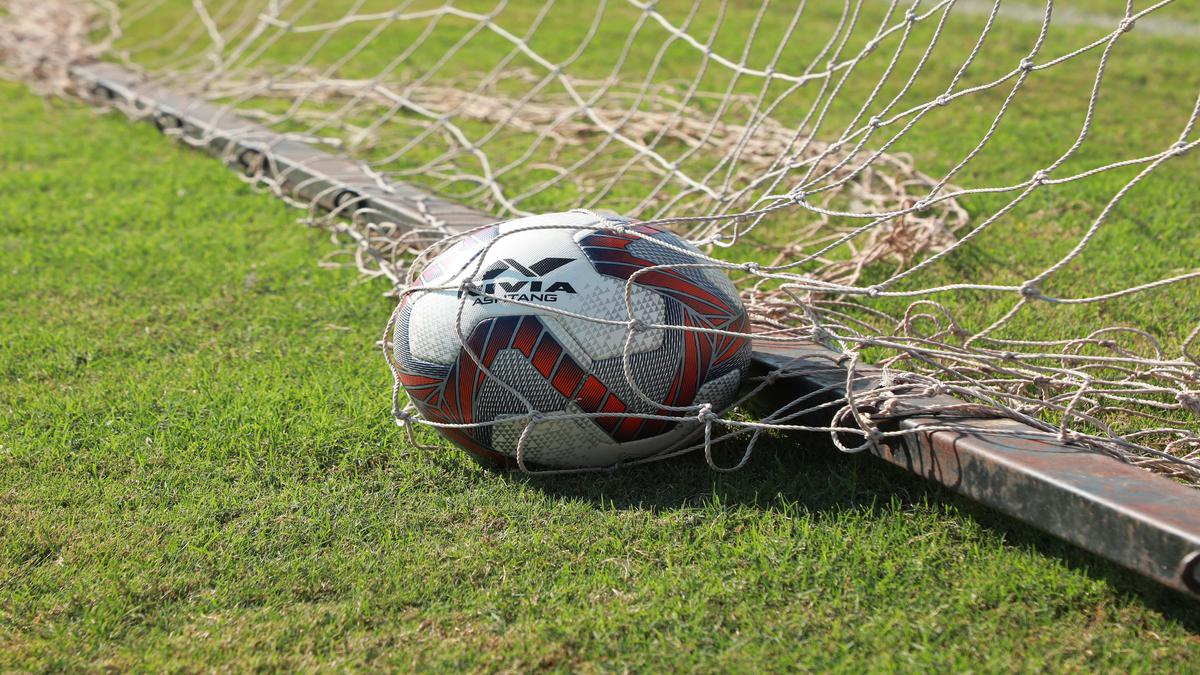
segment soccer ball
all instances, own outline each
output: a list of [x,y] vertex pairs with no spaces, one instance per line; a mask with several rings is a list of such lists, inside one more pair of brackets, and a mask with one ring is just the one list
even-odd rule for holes
[[448,438],[488,464],[512,468],[519,450],[526,466],[542,468],[604,467],[686,446],[702,428],[697,415],[707,403],[717,413],[732,404],[750,360],[747,317],[734,286],[718,268],[687,265],[706,264],[697,249],[668,231],[620,218],[580,210],[522,218],[474,230],[430,262],[413,285],[406,289],[393,317],[391,367],[419,412]]

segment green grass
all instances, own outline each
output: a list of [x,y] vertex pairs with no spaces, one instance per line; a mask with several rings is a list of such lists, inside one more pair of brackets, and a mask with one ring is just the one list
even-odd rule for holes
[[[478,23],[444,16],[426,38],[420,36],[433,20],[390,23],[377,18],[326,31],[294,32],[273,28],[230,35],[228,77],[298,79],[287,68],[300,65],[341,78],[374,78],[400,92],[417,78],[469,89],[490,69],[545,71],[525,55],[512,55],[513,45],[486,30],[458,45]],[[1077,298],[1112,292],[1196,270],[1200,236],[1200,152],[1172,160],[1130,192],[1081,256],[1041,285],[1048,297]],[[1193,107],[1200,54],[1187,38],[1134,29],[1117,43],[1106,68],[1088,139],[1053,176],[1060,178],[1106,164],[1159,152],[1177,139]],[[1018,286],[1055,264],[1074,247],[1109,202],[1142,167],[1106,171],[1079,183],[1042,189],[946,259],[892,286],[892,290],[912,291],[962,283]],[[962,188],[983,188],[1017,184],[1053,162],[1076,143],[1103,50],[1095,49],[1029,76],[989,144],[953,181]],[[1200,317],[1200,282],[1193,280],[1115,301],[1074,306],[1033,301],[991,337],[1014,340],[1074,340],[1115,326],[1140,328],[1155,335],[1167,358],[1175,358]],[[598,33],[566,71],[576,79],[616,76],[623,91],[636,90],[643,80],[684,83],[699,79],[701,91],[720,92],[730,84],[730,69],[711,65],[704,70],[696,49],[678,42],[665,46],[669,33],[650,21],[629,42],[629,56],[618,69],[613,65],[640,12],[625,2],[609,5]],[[487,190],[461,176],[482,176],[479,160],[469,153],[438,162],[455,145],[436,133],[401,154],[396,151],[428,129],[428,120],[400,112],[379,130],[376,145],[348,146],[351,155],[376,162],[376,168],[481,208],[496,210]],[[929,112],[891,151],[912,154],[918,170],[940,177],[970,153],[994,120],[1014,83],[1009,82]],[[893,34],[848,77],[815,136],[828,141],[882,110],[908,81],[935,29],[933,19],[916,25],[892,75],[866,112],[854,122],[901,40]],[[139,20],[129,20],[118,46],[135,48],[134,59],[154,72],[195,65],[199,74],[211,73],[212,61],[200,58],[209,36],[189,0],[168,0]],[[493,168],[512,162],[517,166],[497,179],[508,197],[525,193],[543,179],[605,142],[600,133],[551,157],[551,142],[534,143],[534,134],[510,127],[485,142],[493,123],[454,117],[460,130],[484,148]],[[943,92],[975,44],[986,18],[981,12],[953,12],[925,67],[888,115],[928,101]],[[940,301],[968,335],[992,325],[1020,300],[1019,294],[980,291],[869,300],[869,307],[893,318],[867,317],[877,335],[891,334],[914,300]],[[724,13],[698,12],[687,30],[701,36],[720,20],[714,51],[734,58],[754,33],[747,63],[764,68],[787,25],[788,4],[774,3],[775,16],[752,32],[755,11],[743,4]],[[1010,72],[1038,41],[1038,24],[999,21],[957,89],[993,81]],[[587,203],[608,182],[602,176],[635,154],[614,142],[567,181],[528,197],[520,206],[532,212],[557,211]],[[348,138],[347,130],[324,121],[348,103],[348,96],[326,101],[295,100],[295,92],[276,99],[252,94],[235,102],[246,110],[284,115],[294,104],[301,114],[278,122],[279,129]],[[728,261],[772,262],[810,214],[798,209],[769,218],[733,249],[713,249]],[[841,3],[813,2],[780,61],[779,71],[800,73],[841,19]],[[531,48],[553,61],[564,59],[577,48],[591,14],[561,1],[531,36]],[[638,216],[653,214],[630,211],[648,194],[670,195],[681,188],[635,170],[614,184],[597,206]],[[1104,27],[1057,20],[1033,61],[1044,64],[1106,34]],[[342,1],[290,7],[282,15],[302,26],[395,7],[393,0],[370,0],[362,4]],[[868,2],[841,58],[856,53],[880,24],[893,25],[899,18],[885,16],[888,3]],[[985,221],[1015,198],[1012,192],[964,197],[970,228]],[[496,24],[518,33],[528,30],[538,14],[538,3],[512,2],[497,15]],[[783,124],[800,124],[820,87],[810,85],[772,113]],[[347,123],[369,128],[391,103],[367,100],[346,114]],[[1099,416],[1120,435],[1127,435],[1156,422],[1117,411]],[[1152,17],[1196,24],[1196,9],[1178,1]],[[665,0],[655,6],[676,25],[684,24],[690,0]],[[699,152],[683,163],[690,176],[701,176],[722,158]],[[890,261],[865,270],[859,286],[882,282],[900,269]],[[1086,9],[1113,15],[1124,11],[1118,0],[1088,0]],[[251,3],[230,3],[215,23],[229,27]],[[741,78],[733,91],[753,95],[763,85],[759,78]],[[498,6],[490,0],[463,0],[454,6],[485,12]],[[1145,356],[1159,356],[1145,343],[1124,335],[1122,344]],[[655,149],[669,159],[682,157],[683,145],[667,141]],[[867,147],[876,147],[897,132],[903,121],[880,131]],[[721,96],[691,100],[690,106],[712,112]],[[875,360],[897,355],[895,349],[873,348],[864,357]],[[389,66],[406,48],[425,39],[400,66]],[[735,108],[723,120],[743,124],[747,111]],[[929,320],[917,328],[932,334],[945,327]],[[409,10],[440,6],[438,0],[419,0]],[[163,41],[164,28],[178,25],[181,32]],[[1176,426],[1200,430],[1195,419],[1183,419]],[[1106,435],[1109,428],[1096,425],[1085,430]],[[1059,423],[1053,412],[1042,412],[1045,422]],[[1165,405],[1176,404],[1169,392],[1158,399]],[[847,258],[847,246],[829,256]],[[1057,367],[1052,358],[1034,365]],[[253,35],[243,51],[238,40]],[[563,93],[552,85],[542,95]]]
[[[431,21],[358,21],[329,32],[295,33],[269,27],[229,66],[235,76],[253,77],[301,62],[319,70],[347,58],[334,75],[347,78],[383,77],[383,82],[399,90],[418,76],[469,87],[515,48],[486,29],[453,51],[476,22],[447,16],[399,68],[386,69],[400,51],[417,40]],[[1078,298],[1109,292],[1195,270],[1200,231],[1200,153],[1170,161],[1131,192],[1081,257],[1045,282],[1043,290],[1053,297]],[[1176,140],[1195,103],[1200,54],[1187,38],[1135,29],[1121,38],[1109,61],[1088,140],[1053,176],[1062,177],[1104,164],[1158,152]],[[1050,267],[1073,247],[1107,202],[1141,167],[1106,172],[1079,183],[1042,190],[990,228],[971,245],[893,288],[911,290],[965,282],[1018,285]],[[1054,161],[1076,141],[1102,51],[1097,49],[1030,76],[990,143],[953,182],[966,189],[1019,183]],[[1200,285],[1193,281],[1112,303],[1072,306],[1033,303],[996,337],[1053,340],[1078,337],[1112,325],[1136,325],[1154,331],[1172,358],[1200,315]],[[566,72],[577,78],[616,77],[630,90],[648,76],[657,82],[701,80],[700,90],[720,93],[730,82],[730,69],[711,65],[701,74],[701,57],[693,47],[674,42],[654,71],[650,68],[670,34],[651,20],[629,42],[629,58],[615,72],[612,65],[640,11],[624,2],[609,3],[597,35]],[[967,155],[990,126],[1011,86],[1012,81],[932,111],[891,150],[913,155],[919,170],[939,177]],[[195,63],[208,37],[190,1],[169,0],[139,20],[127,22],[119,47],[133,47],[136,62],[155,68]],[[954,11],[928,62],[892,113],[930,100],[941,94],[975,43],[987,17],[981,12]],[[1001,20],[993,29],[958,89],[989,82],[1012,70],[1036,43],[1039,25]],[[853,72],[815,135],[826,140],[837,137],[852,121],[900,42],[896,33]],[[381,167],[414,182],[494,209],[474,181],[442,181],[421,167],[446,151],[448,144],[437,134]],[[799,73],[821,48],[841,17],[842,3],[813,2],[779,63],[779,72]],[[531,48],[554,62],[574,52],[593,13],[560,1],[530,38]],[[697,11],[687,31],[705,37],[719,19],[713,51],[737,59],[751,34],[758,3],[731,3],[725,12]],[[806,213],[788,213],[769,219],[738,248],[716,251],[728,260],[770,262]],[[938,294],[967,331],[982,330],[1007,312],[1018,299],[1016,294]],[[281,16],[302,26],[395,8],[393,0],[367,0],[361,5],[344,1],[289,7]],[[549,174],[538,163],[562,166],[583,155],[584,148],[567,148],[556,158],[544,142],[521,167],[498,178],[509,196],[520,194]],[[931,37],[936,20],[917,24],[893,74],[863,117],[868,118],[899,93]],[[1103,27],[1058,20],[1033,61],[1044,63],[1107,34]],[[749,66],[765,68],[788,23],[790,4],[776,2],[745,57]],[[598,207],[627,212],[658,185],[658,178],[635,172],[615,185]],[[385,128],[378,146],[356,149],[357,155],[379,161],[422,131],[415,117],[401,115]],[[895,25],[907,4],[886,20],[887,2],[868,2],[841,58],[856,53],[880,25]],[[589,195],[566,181],[521,204],[533,212],[558,210],[585,201]],[[533,135],[509,130],[483,145],[495,167],[528,150]],[[541,3],[512,2],[499,11],[494,23],[521,35],[534,21]],[[963,200],[975,225],[1002,208],[1014,194],[977,195]],[[773,115],[785,124],[799,124],[819,87],[799,90]],[[1194,4],[1179,1],[1151,15],[1158,20],[1196,24],[1200,18]],[[633,153],[615,143],[576,174],[621,164]],[[675,25],[685,25],[692,0],[664,0],[654,6]],[[1088,0],[1071,7],[1112,16],[1124,13],[1124,0]],[[367,127],[388,106],[360,103],[347,120]],[[283,112],[292,100],[252,97],[240,102],[245,108]],[[700,176],[720,159],[700,153],[683,164],[689,175]],[[912,297],[873,301],[872,308],[902,316]],[[481,176],[479,161],[468,154],[451,161],[463,175]],[[492,0],[461,0],[453,6],[484,13],[500,7]],[[457,119],[466,135],[478,141],[492,125]],[[866,273],[861,285],[881,281],[896,270],[883,264]],[[519,53],[503,69],[545,70]],[[217,24],[233,25],[243,5],[230,2]],[[733,91],[757,94],[762,79],[742,78]],[[301,105],[310,112],[330,113],[344,100]],[[668,160],[678,158],[684,149],[668,142],[657,148]],[[868,147],[874,147],[897,131],[902,122],[879,132]],[[175,38],[155,43],[167,26],[182,26]],[[442,5],[439,0],[417,0],[408,12]],[[281,127],[303,131],[312,122],[294,118]],[[720,97],[696,99],[691,106],[712,108]],[[231,54],[247,31],[231,37]],[[725,121],[744,122],[744,114],[730,113]],[[200,59],[199,72],[209,72],[212,63]],[[336,128],[322,128],[320,134],[345,135]],[[661,193],[670,194],[681,186],[671,183]],[[368,47],[348,57],[366,39]],[[553,85],[544,94],[562,93]]]
[[0,670],[301,668],[328,667],[632,670],[876,669],[1031,670],[1041,668],[1178,671],[1200,660],[1200,612],[1193,603],[870,460],[837,456],[815,442],[765,448],[740,474],[716,476],[695,456],[610,476],[535,480],[486,473],[454,449],[415,450],[388,420],[389,374],[373,343],[391,307],[379,285],[359,284],[353,272],[321,270],[314,261],[331,250],[324,236],[295,223],[299,213],[247,188],[219,163],[196,153],[171,150],[156,131],[70,104],[36,99],[14,84],[0,86],[0,395]]

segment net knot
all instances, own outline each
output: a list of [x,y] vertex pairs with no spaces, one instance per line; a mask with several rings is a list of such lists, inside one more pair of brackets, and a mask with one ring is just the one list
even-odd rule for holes
[[1176,398],[1180,405],[1194,413],[1200,415],[1200,392],[1192,391],[1182,391],[1176,394]]
[[877,115],[871,117],[868,122],[869,126],[873,129],[879,128],[882,124],[882,119]]
[[1135,27],[1136,21],[1131,17],[1124,17],[1119,23],[1117,33],[1124,33],[1130,31]]
[[877,417],[889,418],[896,416],[900,403],[900,399],[892,397],[885,400],[882,405],[879,406]]
[[872,285],[866,289],[866,294],[870,297],[875,298],[880,296],[882,289],[877,285]]
[[1032,176],[1031,179],[1032,184],[1036,185],[1040,185],[1044,184],[1048,177],[1047,173],[1044,169],[1036,171]]
[[798,205],[803,205],[806,203],[807,195],[804,191],[796,191],[789,194],[789,198],[790,198],[792,202]]
[[643,332],[649,329],[649,324],[636,317],[627,323],[631,332],[638,333]]
[[1024,57],[1019,63],[1020,70],[1027,72],[1031,71],[1034,67],[1034,63],[1032,59],[1028,57]]
[[760,266],[758,262],[748,261],[750,262],[743,263],[741,267],[745,271],[751,273],[756,273],[760,270]]
[[401,427],[407,427],[413,418],[410,412],[403,409],[396,409],[393,414],[395,422]]
[[700,408],[697,417],[698,421],[704,424],[710,424],[714,421],[718,420],[719,416],[713,412],[712,403],[704,403]]
[[943,395],[947,393],[945,387],[940,383],[934,383],[924,388],[924,389],[921,393],[923,397],[931,398]]
[[950,97],[946,94],[942,94],[934,99],[934,103],[938,106],[943,106],[947,105],[950,101]]
[[885,438],[884,433],[876,427],[872,426],[867,428],[865,432],[866,437],[870,444],[875,447],[879,447]]
[[1058,440],[1061,442],[1071,442],[1076,441],[1080,438],[1080,434],[1074,430],[1063,428],[1058,432]]
[[1178,141],[1171,146],[1168,153],[1173,156],[1182,156],[1189,150],[1189,144],[1184,141]]
[[910,8],[906,11],[904,19],[908,23],[914,23],[917,19],[917,13],[914,8]]
[[1031,299],[1042,299],[1044,296],[1037,285],[1033,282],[1026,282],[1020,286],[1020,292],[1023,297]]

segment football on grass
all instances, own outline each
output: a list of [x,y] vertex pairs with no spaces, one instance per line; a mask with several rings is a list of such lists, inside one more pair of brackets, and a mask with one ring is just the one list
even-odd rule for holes
[[392,337],[392,366],[415,407],[450,440],[491,465],[514,466],[519,447],[526,466],[546,468],[602,467],[667,451],[692,442],[702,427],[697,414],[705,403],[718,413],[733,402],[750,359],[746,312],[732,283],[721,270],[705,266],[698,250],[673,233],[651,226],[583,210],[522,218],[474,230],[430,262],[397,306]]

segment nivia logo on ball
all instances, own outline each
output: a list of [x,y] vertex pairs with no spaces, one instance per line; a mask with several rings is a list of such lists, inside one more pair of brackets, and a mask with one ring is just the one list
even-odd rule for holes
[[[576,294],[574,288],[565,281],[550,282],[544,279],[548,274],[573,261],[573,258],[546,257],[528,266],[522,264],[511,258],[504,259],[493,264],[484,272],[482,292],[467,291],[472,296],[474,305],[490,304],[503,300],[514,300],[522,302],[556,302],[558,293]],[[496,281],[497,276],[510,271],[522,275],[526,280]],[[458,296],[462,296],[461,289]]]

